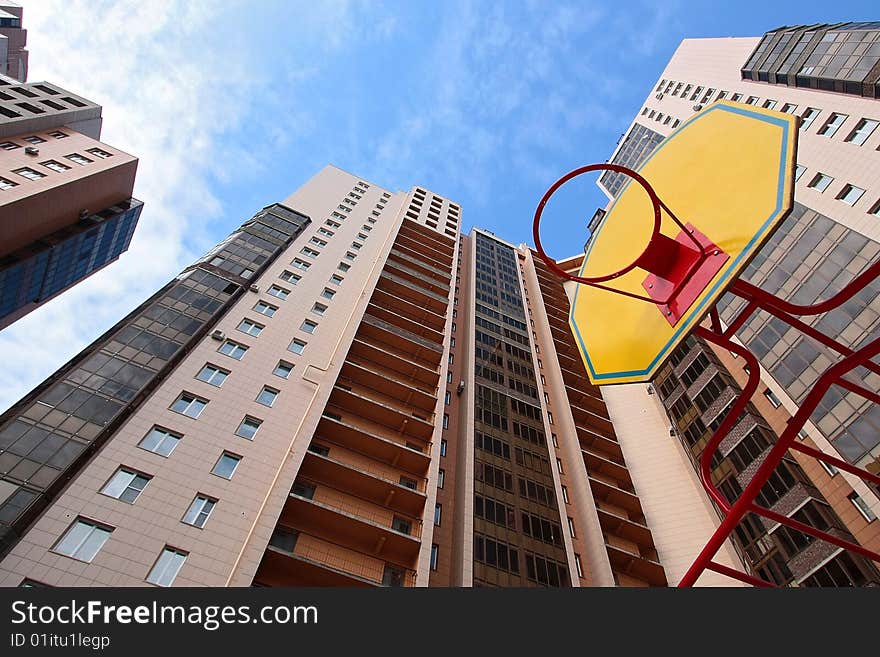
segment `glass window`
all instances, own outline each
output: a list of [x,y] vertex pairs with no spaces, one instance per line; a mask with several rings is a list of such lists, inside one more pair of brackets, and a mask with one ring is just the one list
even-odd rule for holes
[[846,184],[836,198],[851,206],[854,206],[864,194],[865,190],[850,184]]
[[349,271],[351,267],[348,263],[340,262],[337,268],[341,271],[345,272]]
[[856,492],[852,492],[848,497],[851,503],[855,506],[866,521],[871,522],[876,519],[876,515],[868,504],[867,501]]
[[178,398],[171,407],[171,410],[189,416],[187,417],[198,418],[200,414],[207,404],[208,400],[197,397],[188,393],[184,392]]
[[290,375],[294,367],[295,366],[283,360],[278,363],[273,371],[274,375],[287,379]]
[[313,334],[318,327],[318,323],[307,319],[308,320],[304,320],[299,329],[306,333]]
[[159,558],[151,570],[145,581],[163,587],[171,586],[179,571],[186,559],[188,553],[171,547],[166,546]]
[[183,518],[182,522],[201,528],[205,525],[217,501],[215,499],[199,494],[194,499]]
[[279,276],[279,278],[294,285],[295,285],[301,280],[301,276],[292,272],[288,270],[284,270]]
[[277,398],[279,391],[267,386],[263,388],[256,401],[264,405],[271,407],[274,403]]
[[800,178],[806,170],[806,166],[799,164],[796,165],[795,175],[795,179],[796,181],[800,179]]
[[106,151],[99,148],[91,148],[86,151],[96,156],[103,159],[107,158],[112,157],[112,154]]
[[876,120],[862,118],[854,129],[845,140],[846,142],[853,143],[857,145],[863,145],[876,128],[879,122]]
[[0,177],[0,190],[8,190],[18,185],[14,182],[5,178]]
[[291,263],[294,267],[299,269],[304,270],[308,269],[311,265],[308,263],[296,257]]
[[430,569],[436,571],[438,566],[439,550],[439,546],[436,544],[432,544],[431,550],[430,563]]
[[806,130],[819,115],[821,113],[821,109],[816,108],[808,107],[804,112],[802,116],[802,121],[800,126],[800,130]]
[[[235,433],[238,436],[249,440],[253,440],[261,424],[261,420],[247,416],[242,421]],[[264,390],[260,395],[259,400],[267,389],[264,388]]]
[[128,503],[134,503],[146,486],[151,477],[135,471],[124,468],[119,468],[105,485],[101,491],[104,494]]
[[107,540],[112,532],[113,528],[79,517],[54,547],[52,551],[86,562],[91,562]]
[[212,470],[212,473],[227,479],[231,479],[237,467],[241,460],[241,457],[227,452],[224,452]]
[[832,113],[824,125],[820,129],[817,134],[828,137],[833,137],[839,128],[845,121],[848,117],[848,115],[837,113]]
[[218,387],[220,387],[231,372],[217,367],[210,364],[206,364],[199,373],[196,378],[211,385]]
[[23,167],[18,169],[13,170],[13,172],[18,174],[27,179],[32,180],[38,180],[47,176],[44,174],[28,167]]
[[256,323],[248,319],[243,319],[237,327],[237,330],[241,331],[251,336],[256,337],[260,335],[264,327],[264,326]]
[[782,404],[781,400],[768,388],[764,391],[764,395],[770,402],[775,408],[779,408]]
[[827,175],[820,172],[812,179],[808,186],[822,192],[834,181],[833,177]]
[[311,312],[318,315],[324,315],[327,309],[326,305],[316,302],[313,306]]
[[237,360],[241,360],[248,348],[246,346],[227,340],[219,347],[218,351],[223,354],[231,357]]
[[283,300],[287,298],[291,291],[280,287],[276,285],[271,285],[268,291],[268,295],[269,294]]
[[139,447],[164,457],[169,456],[182,438],[182,435],[177,434],[157,426],[154,426],[146,436],[139,442]]
[[65,155],[65,158],[71,161],[80,165],[85,165],[93,162],[94,161],[81,155],[76,153]]
[[72,168],[55,160],[48,160],[40,163],[41,165],[53,171],[58,172],[63,172],[71,169]]
[[322,297],[327,299],[331,299],[335,296],[336,292],[333,290],[328,288],[324,288],[321,295]]
[[297,339],[295,339],[289,344],[288,350],[294,353],[298,354],[302,354],[307,344],[307,343]]
[[335,274],[333,275],[332,275],[330,279],[330,283],[335,285],[339,285],[343,282],[344,278],[341,276]]
[[266,303],[262,301],[258,301],[254,307],[254,310],[259,313],[272,318],[278,309],[277,307]]

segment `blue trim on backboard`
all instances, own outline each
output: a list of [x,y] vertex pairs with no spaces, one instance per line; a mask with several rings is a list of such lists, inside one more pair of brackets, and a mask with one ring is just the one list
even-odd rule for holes
[[[682,334],[690,329],[702,315],[710,301],[716,300],[717,291],[728,284],[744,257],[751,256],[757,241],[782,211],[783,197],[785,189],[786,162],[788,158],[788,138],[789,122],[744,108],[715,104],[710,108],[686,121],[677,131],[665,139],[660,145],[638,169],[640,171],[689,124],[704,117],[714,111],[725,111],[761,120],[782,127],[782,148],[779,163],[779,175],[777,185],[777,195],[775,208],[724,274],[713,286],[697,307],[689,311],[689,317],[673,334],[657,355],[645,369],[597,374],[587,351],[582,337],[574,321],[574,315],[580,284],[576,288],[569,317],[569,324],[585,359],[592,379],[597,382],[606,379],[646,375],[665,359],[672,346],[676,344]],[[612,213],[613,205],[598,227],[585,254],[584,263],[586,263],[598,235]],[[619,199],[632,181],[630,179],[617,196]]]

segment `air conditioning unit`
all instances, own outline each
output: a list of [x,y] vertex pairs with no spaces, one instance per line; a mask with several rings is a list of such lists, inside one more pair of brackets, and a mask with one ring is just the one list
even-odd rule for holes
[[211,338],[220,341],[225,340],[226,337],[224,332],[222,330],[216,329],[218,330],[214,330],[211,334]]
[[662,100],[663,96],[663,95],[662,91],[661,93],[657,93],[655,97],[658,100]]
[[39,149],[33,146],[30,146],[25,148],[25,154],[35,156],[39,154]]
[[670,427],[669,430],[669,435],[673,437],[674,437],[677,435],[676,431],[674,427]]
[[458,384],[457,389],[457,394],[459,394],[460,395],[463,391],[465,387],[465,383],[462,379]]
[[697,104],[693,106],[693,110],[695,111],[699,111],[704,108],[702,104]]
[[648,383],[647,388],[647,394],[650,395],[654,395],[655,393],[655,391],[652,385]]
[[260,289],[258,285],[256,284],[251,284],[249,287],[250,292],[259,293]]

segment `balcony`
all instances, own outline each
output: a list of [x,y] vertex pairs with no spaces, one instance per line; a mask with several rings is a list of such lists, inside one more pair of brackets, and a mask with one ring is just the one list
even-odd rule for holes
[[411,238],[408,239],[398,240],[393,244],[391,251],[404,256],[411,262],[425,269],[440,272],[444,272],[448,277],[451,273],[451,256],[448,260],[444,259],[438,260],[436,256],[413,247]]
[[577,436],[582,449],[588,450],[602,454],[607,454],[611,460],[616,460],[623,461],[622,447],[612,438],[602,434],[595,432],[583,427],[576,427]]
[[348,414],[352,414],[360,418],[383,426],[406,438],[413,438],[425,442],[430,441],[434,430],[433,420],[427,416],[421,416],[391,400],[378,398],[375,392],[361,387],[356,388],[347,386],[345,383],[336,382],[327,405],[342,409]]
[[597,388],[590,385],[585,378],[581,383],[581,385],[576,387],[566,385],[566,393],[570,403],[595,413],[603,417],[607,418],[607,410],[605,405]]
[[605,543],[613,571],[619,572],[639,578],[652,586],[667,586],[668,584],[663,568],[656,560],[656,556],[648,556],[632,551],[631,547],[615,543],[613,537],[605,536]]
[[631,481],[629,473],[626,466],[594,451],[590,450],[582,449],[583,456],[588,472],[604,474],[619,482],[627,482]]
[[601,506],[597,506],[598,515],[601,527],[606,532],[643,546],[649,546],[653,549],[653,539],[649,528],[643,524],[630,519],[628,517],[614,512]]
[[[687,388],[686,392],[689,398],[692,399],[696,398],[709,382],[713,378],[719,374],[719,370],[714,364],[710,363],[693,381]],[[723,378],[720,383],[724,383]]]
[[345,507],[345,504],[322,502],[291,493],[282,511],[278,523],[300,529],[307,533],[331,540],[346,547],[398,563],[415,563],[421,544],[419,537],[421,530],[418,522],[413,522],[412,528],[416,535],[408,535],[391,528],[388,517],[391,513],[372,512],[356,506]]
[[338,381],[345,383],[365,386],[374,390],[380,395],[393,398],[408,407],[421,412],[427,415],[433,413],[437,404],[436,389],[429,389],[416,386],[399,372],[385,368],[369,361],[361,361],[349,358],[344,363]]
[[415,284],[429,289],[433,292],[444,297],[448,297],[450,289],[448,283],[439,281],[437,279],[419,272],[413,268],[403,264],[397,260],[389,258],[386,262],[385,267],[385,271],[389,271],[402,278],[406,279]]
[[450,280],[450,271],[435,267],[427,263],[423,260],[414,256],[402,249],[395,246],[389,251],[389,258],[394,258],[406,264],[411,267],[422,270],[427,275],[432,276],[448,284]]
[[700,416],[703,423],[706,427],[712,426],[713,421],[723,413],[728,412],[730,406],[740,393],[729,385],[716,396],[712,401],[706,410]]
[[381,274],[377,287],[413,303],[424,307],[435,313],[444,313],[448,304],[448,298],[437,294],[422,286],[384,270]]
[[588,472],[588,477],[593,495],[596,500],[607,502],[608,504],[622,508],[633,514],[641,514],[642,512],[639,500],[633,490],[626,490],[622,488],[620,483],[611,478],[599,473],[592,473]]
[[402,226],[394,243],[394,248],[398,248],[405,247],[430,263],[440,266],[440,269],[451,265],[453,252],[451,248],[447,250],[435,241],[422,234],[416,234],[412,231],[404,230]]
[[415,303],[378,286],[374,291],[370,301],[371,308],[377,306],[396,316],[405,318],[410,321],[426,327],[442,335],[446,324],[445,306],[441,313],[432,311],[421,304]]
[[[445,336],[443,332],[432,328],[424,322],[416,320],[394,311],[382,305],[371,299],[366,311],[367,314],[377,319],[407,332],[438,347],[442,351]],[[424,311],[419,310],[419,316]]]
[[[698,346],[690,348],[690,349],[678,365],[674,366],[673,371],[676,376],[680,378],[681,374],[691,365],[702,352],[702,349]],[[684,343],[680,348],[685,348]]]
[[[308,450],[303,461],[298,474],[311,480],[331,483],[335,488],[378,505],[387,507],[404,514],[418,517],[422,515],[426,499],[425,493],[400,484],[398,480],[391,479],[388,472],[361,462],[354,464],[329,455],[325,456]],[[426,484],[426,479],[420,476],[417,480],[417,485],[424,489]],[[407,477],[412,478],[409,473],[405,473]]]
[[412,380],[429,388],[436,389],[439,381],[439,367],[432,369],[410,359],[383,345],[365,341],[356,336],[349,351],[349,357],[362,358],[374,362],[380,366],[400,373],[400,378]]
[[442,357],[443,349],[442,343],[433,342],[399,326],[373,316],[365,313],[356,335],[360,338],[382,343],[405,352],[415,360],[423,360],[427,366],[437,366]]
[[593,428],[600,432],[614,435],[614,426],[608,418],[582,408],[571,403],[570,407],[575,424]]
[[392,439],[358,425],[349,419],[330,417],[324,412],[314,435],[331,443],[336,444],[419,476],[425,476],[430,463],[430,455],[425,451],[420,451],[417,446],[408,446],[397,439]]
[[285,532],[296,542],[291,546],[280,547],[269,544],[253,581],[264,585],[278,587],[333,586],[338,587],[387,586],[390,579],[387,574],[390,569],[403,574],[402,580],[395,580],[403,586],[415,587],[416,576],[415,571],[382,561],[313,535],[294,530]]

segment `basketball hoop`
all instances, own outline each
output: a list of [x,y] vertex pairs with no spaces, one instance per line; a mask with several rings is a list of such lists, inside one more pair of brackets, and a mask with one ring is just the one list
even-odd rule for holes
[[[661,199],[648,181],[634,170],[617,164],[604,163],[583,166],[568,173],[555,182],[546,192],[536,208],[533,225],[533,237],[538,254],[552,272],[565,279],[617,293],[657,305],[671,326],[675,326],[730,256],[690,224],[683,224]],[[581,175],[595,171],[612,171],[630,177],[645,191],[651,203],[653,224],[650,237],[644,249],[631,263],[616,271],[598,276],[577,276],[564,271],[546,253],[541,242],[539,228],[544,209],[551,196],[567,182]],[[649,273],[642,283],[646,296],[601,284],[625,275],[638,267]],[[661,232],[663,211],[681,228],[674,240]]]

